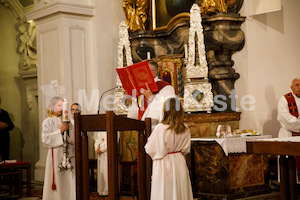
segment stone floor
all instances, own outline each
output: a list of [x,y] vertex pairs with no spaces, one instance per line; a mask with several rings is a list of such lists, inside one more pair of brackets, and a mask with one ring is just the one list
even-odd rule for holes
[[[9,189],[7,185],[0,184],[0,200],[41,200],[42,198],[42,191],[43,183],[41,182],[36,181],[32,181],[32,193],[31,197],[27,197],[26,194],[26,190],[25,185],[23,189],[24,193],[24,197],[19,199],[17,195],[9,195]],[[244,198],[243,199],[252,200],[280,200],[279,186],[278,182],[274,181],[271,184],[272,193],[268,194],[261,195]],[[108,198],[106,197],[101,197],[94,191],[92,192],[91,193],[91,200],[105,200]],[[134,197],[135,198],[127,197],[122,197],[119,199],[126,200],[135,200],[138,198]],[[197,200],[205,200],[209,198],[202,198],[200,199],[194,199]],[[241,200],[241,199],[237,199],[237,200]],[[227,198],[222,198],[225,199]]]

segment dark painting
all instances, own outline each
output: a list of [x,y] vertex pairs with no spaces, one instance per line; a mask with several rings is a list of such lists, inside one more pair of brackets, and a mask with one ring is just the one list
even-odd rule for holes
[[[172,18],[181,13],[186,12],[190,12],[190,9],[193,4],[196,3],[201,6],[203,0],[152,0],[152,21],[153,29],[164,28],[165,28]],[[228,8],[228,13],[238,13],[242,5],[244,0],[226,0],[226,4]]]
[[155,29],[157,28],[166,26],[171,19],[178,14],[182,13],[183,12],[190,12],[190,9],[194,2],[195,4],[195,0],[152,0],[154,1],[153,8],[153,28]]

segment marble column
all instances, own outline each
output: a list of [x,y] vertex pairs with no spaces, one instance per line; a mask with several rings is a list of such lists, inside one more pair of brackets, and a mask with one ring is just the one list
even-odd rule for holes
[[78,91],[83,90],[87,93],[96,88],[92,81],[96,79],[97,71],[95,61],[95,51],[93,43],[95,35],[94,35],[92,18],[95,12],[94,0],[34,0],[35,8],[34,10],[26,14],[27,20],[34,20],[36,26],[37,48],[38,90],[40,139],[39,146],[39,160],[36,164],[35,168],[34,176],[36,180],[43,180],[44,176],[45,162],[48,149],[41,142],[41,125],[43,121],[47,116],[47,110],[50,98],[57,95],[64,97],[69,103],[78,102]]
[[203,18],[204,35],[207,55],[207,60],[209,67],[209,78],[212,84],[212,91],[216,99],[216,95],[222,95],[219,100],[226,103],[226,106],[222,106],[216,105],[220,110],[216,111],[230,112],[235,111],[235,97],[229,97],[233,93],[234,87],[234,82],[241,76],[231,67],[234,65],[234,61],[232,59],[232,54],[237,51],[240,51],[244,46],[245,41],[245,37],[243,32],[240,27],[243,22],[245,21],[245,17],[241,17],[240,15],[231,13],[232,14],[227,14],[222,13],[211,16],[207,16]]

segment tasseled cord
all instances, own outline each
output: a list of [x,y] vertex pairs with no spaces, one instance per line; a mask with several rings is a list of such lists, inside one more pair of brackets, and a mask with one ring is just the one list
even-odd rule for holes
[[55,180],[54,171],[54,164],[53,151],[53,147],[52,149],[52,161],[53,175],[53,179],[52,186],[52,190],[56,190]]

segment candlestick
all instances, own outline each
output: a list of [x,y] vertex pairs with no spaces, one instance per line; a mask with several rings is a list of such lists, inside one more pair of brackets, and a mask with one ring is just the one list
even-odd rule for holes
[[185,57],[187,60],[188,56],[188,49],[187,44],[184,44]]
[[151,56],[150,52],[147,52],[147,59],[150,60],[151,58]]
[[62,121],[64,122],[69,121],[68,116],[68,102],[63,102],[63,111],[62,115],[63,113]]

